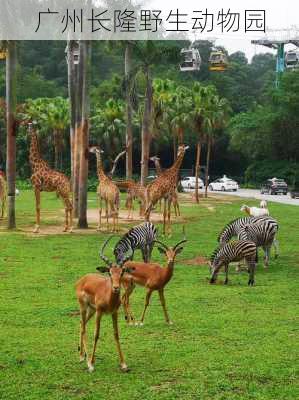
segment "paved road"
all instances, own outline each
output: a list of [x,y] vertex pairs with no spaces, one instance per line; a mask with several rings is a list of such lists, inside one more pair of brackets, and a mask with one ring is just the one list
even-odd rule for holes
[[226,194],[240,197],[249,198],[254,198],[259,200],[263,200],[272,201],[274,202],[299,206],[299,199],[292,199],[289,194],[287,195],[268,195],[264,194],[262,195],[259,190],[251,189],[240,189],[236,192],[211,192],[214,193],[221,193],[221,195]]

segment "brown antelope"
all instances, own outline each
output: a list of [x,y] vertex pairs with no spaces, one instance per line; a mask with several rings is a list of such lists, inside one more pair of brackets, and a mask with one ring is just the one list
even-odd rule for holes
[[135,288],[135,284],[145,287],[147,290],[144,309],[140,321],[139,325],[143,325],[146,310],[148,306],[153,291],[158,291],[166,322],[171,325],[172,323],[169,318],[164,297],[164,288],[171,279],[173,274],[175,258],[183,249],[182,244],[186,242],[186,239],[179,241],[174,247],[169,247],[157,240],[154,241],[159,244],[158,250],[167,257],[167,264],[165,268],[156,263],[146,263],[130,261],[126,262],[125,267],[132,270],[129,274],[125,274],[122,284],[125,288],[125,292],[122,298],[122,302],[124,307],[127,323],[134,323],[134,318],[130,308],[129,298]]
[[[113,325],[115,341],[120,360],[120,367],[122,371],[127,372],[128,368],[125,362],[119,341],[118,320],[118,310],[121,303],[120,294],[121,283],[125,272],[133,272],[129,267],[123,267],[124,262],[128,260],[128,256],[118,265],[113,263],[103,254],[104,249],[111,237],[105,242],[100,252],[100,256],[107,266],[96,268],[101,272],[107,272],[110,277],[105,277],[95,273],[83,276],[76,284],[76,293],[80,308],[80,314],[81,318],[80,327],[80,341],[79,345],[80,357],[80,362],[87,358],[87,364],[90,372],[94,371],[96,345],[99,337],[101,317],[105,314],[111,314]],[[93,348],[90,358],[88,358],[87,348],[86,327],[87,323],[94,314],[96,314]]]

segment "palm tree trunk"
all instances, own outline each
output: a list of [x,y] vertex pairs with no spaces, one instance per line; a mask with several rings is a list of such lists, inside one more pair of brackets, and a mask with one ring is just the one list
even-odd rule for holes
[[16,96],[17,62],[17,49],[15,41],[9,41],[8,43],[6,67],[6,90],[7,116],[7,163],[6,167],[7,175],[8,201],[8,229],[12,229],[16,228],[15,211],[15,194],[16,164],[16,134],[17,126],[15,117],[16,109]]
[[71,178],[72,190],[74,190],[75,170],[75,158],[74,147],[75,137],[76,115],[77,100],[76,91],[76,67],[74,63],[73,52],[73,48],[72,50],[73,42],[68,40],[68,90],[70,105],[70,135],[71,157]]
[[201,141],[199,140],[198,139],[197,146],[196,160],[195,173],[196,180],[195,185],[195,197],[196,203],[199,203],[199,181],[198,183],[199,177],[200,162],[201,154]]
[[82,49],[80,51],[81,55],[80,59],[83,82],[82,89],[82,109],[81,128],[78,132],[81,134],[79,151],[80,155],[79,182],[79,197],[78,228],[88,228],[87,215],[87,201],[88,179],[88,160],[89,124],[88,120],[89,116],[89,79],[90,57],[90,45],[88,41],[82,41],[81,45]]
[[55,128],[53,132],[54,144],[54,166],[55,170],[58,170],[59,168],[59,145],[58,140],[59,142],[58,132]]
[[209,171],[210,155],[211,151],[212,141],[211,137],[208,137],[208,143],[207,156],[206,163],[205,180],[205,198],[207,198],[207,193],[209,181]]
[[149,69],[147,67],[146,76],[146,86],[145,101],[143,118],[142,125],[142,143],[141,166],[141,184],[145,185],[146,181],[146,177],[148,176],[148,164],[150,148],[151,138],[151,127],[152,105],[152,93],[153,95],[152,81],[150,75]]
[[75,68],[74,74],[75,74],[74,82],[74,86],[75,86],[73,95],[75,96],[74,117],[75,120],[73,146],[74,147],[73,160],[74,168],[73,175],[73,187],[74,217],[78,219],[79,207],[79,182],[80,160],[80,142],[82,135],[81,129],[82,113],[82,103],[83,83],[82,64],[80,55],[80,63]]
[[132,66],[132,45],[128,42],[125,49],[125,67],[126,89],[126,179],[131,179],[133,172],[133,136],[132,115],[132,109],[130,91],[130,83],[129,83]]

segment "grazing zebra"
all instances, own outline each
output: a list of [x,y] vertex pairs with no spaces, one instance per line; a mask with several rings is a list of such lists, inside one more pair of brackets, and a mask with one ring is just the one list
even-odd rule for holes
[[238,237],[239,240],[247,240],[251,241],[255,243],[257,247],[262,247],[265,253],[264,260],[264,267],[267,268],[269,263],[270,250],[277,232],[278,226],[277,224],[273,224],[272,221],[266,220],[258,224],[250,224],[246,225],[241,229],[239,230]]
[[[228,242],[232,237],[237,236],[241,230],[246,226],[250,224],[254,224],[254,225],[268,221],[269,225],[276,227],[276,232],[278,229],[278,225],[277,221],[273,218],[269,216],[263,216],[259,217],[241,217],[234,220],[227,224],[218,237],[218,241],[221,247]],[[277,258],[279,253],[278,245],[278,241],[274,239],[273,243],[275,252],[275,258]]]
[[212,275],[210,282],[212,284],[216,282],[217,276],[219,271],[222,266],[224,266],[226,276],[224,284],[228,284],[228,271],[229,263],[235,261],[240,261],[244,259],[248,266],[249,278],[248,285],[254,285],[254,279],[257,248],[254,242],[246,240],[239,240],[237,241],[233,241],[226,244],[222,247],[217,248],[212,255],[210,264]]
[[132,252],[131,259],[132,261],[135,249],[140,249],[142,253],[144,263],[150,262],[151,254],[157,234],[157,229],[151,222],[146,222],[134,227],[127,232],[119,241],[116,245],[114,249],[114,253],[117,264],[121,263],[126,254],[130,251]]

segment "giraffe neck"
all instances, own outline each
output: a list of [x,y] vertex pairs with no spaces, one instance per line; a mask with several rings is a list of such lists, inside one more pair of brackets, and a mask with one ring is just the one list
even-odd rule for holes
[[162,168],[160,162],[157,160],[155,160],[155,166],[158,176],[161,175],[162,171],[163,173]]
[[172,166],[173,167],[170,167],[169,171],[176,173],[178,173],[179,170],[181,166],[184,156],[185,152],[183,150],[178,156],[176,160]]
[[41,162],[43,162],[40,155],[38,141],[37,135],[34,131],[33,133],[31,133],[30,152],[29,159],[31,166],[33,170],[37,169]]
[[97,169],[98,179],[100,180],[104,178],[106,178],[106,176],[103,169],[101,154],[97,152],[96,151],[97,165]]

